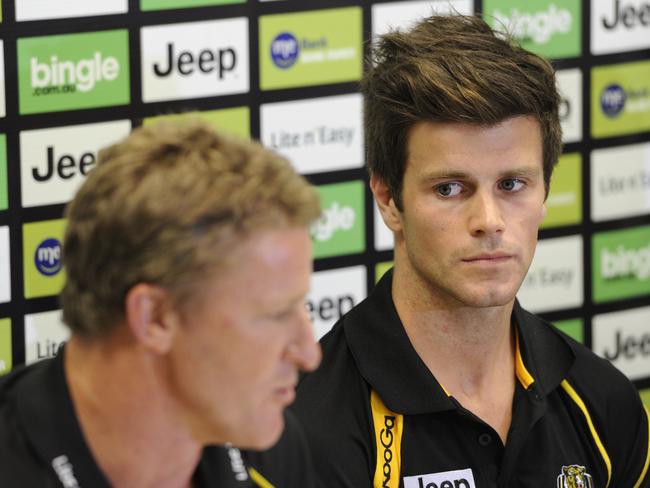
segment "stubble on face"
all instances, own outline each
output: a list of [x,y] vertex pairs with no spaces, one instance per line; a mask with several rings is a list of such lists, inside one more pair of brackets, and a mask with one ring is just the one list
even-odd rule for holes
[[[538,122],[533,117],[515,117],[493,127],[453,123],[419,123],[411,130],[408,143],[409,156],[404,177],[403,206],[396,235],[396,274],[404,277],[402,285],[411,287],[415,296],[450,307],[498,307],[512,303],[532,261],[539,226],[545,214],[541,135]],[[517,191],[506,191],[511,185]]]

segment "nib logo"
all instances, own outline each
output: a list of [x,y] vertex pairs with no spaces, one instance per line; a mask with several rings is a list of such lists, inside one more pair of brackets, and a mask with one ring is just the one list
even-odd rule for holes
[[98,82],[105,81],[114,81],[119,75],[120,65],[117,59],[111,56],[105,57],[99,52],[95,52],[93,57],[88,59],[82,59],[76,62],[69,60],[59,60],[57,56],[51,56],[49,63],[42,63],[35,57],[31,58],[31,84],[34,89],[34,95],[45,95],[49,93],[73,92],[77,89],[84,93],[93,89]]
[[650,244],[638,250],[626,249],[624,245],[619,245],[615,251],[611,251],[607,248],[603,248],[601,254],[601,268],[603,278],[611,280],[619,278],[625,278],[633,276],[640,280],[644,280],[650,276]]

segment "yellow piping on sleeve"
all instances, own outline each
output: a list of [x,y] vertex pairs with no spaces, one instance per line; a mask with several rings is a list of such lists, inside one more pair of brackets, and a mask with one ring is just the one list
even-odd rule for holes
[[583,401],[567,380],[563,380],[561,384],[563,388],[580,409],[585,417],[586,421],[596,445],[603,459],[606,466],[608,475],[606,488],[610,486],[612,471],[611,461],[607,452],[593,424],[591,417],[585,404]]
[[646,414],[646,418],[648,426],[648,445],[646,454],[646,458],[644,466],[640,476],[638,480],[634,486],[634,488],[640,488],[642,483],[645,478],[649,468],[650,464],[650,412],[646,406],[644,409]]
[[254,483],[261,488],[274,488],[274,486],[256,470],[249,466],[248,471],[250,476]]

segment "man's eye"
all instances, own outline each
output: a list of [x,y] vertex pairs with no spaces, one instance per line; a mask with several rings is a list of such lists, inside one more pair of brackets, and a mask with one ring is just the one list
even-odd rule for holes
[[458,183],[445,183],[435,187],[435,191],[442,197],[452,197],[460,194],[462,190],[462,186]]
[[515,192],[520,190],[524,187],[524,182],[518,179],[505,179],[500,184],[500,188],[508,192]]

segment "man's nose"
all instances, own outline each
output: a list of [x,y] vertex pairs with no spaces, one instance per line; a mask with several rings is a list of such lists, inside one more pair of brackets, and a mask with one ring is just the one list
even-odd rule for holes
[[314,334],[314,327],[312,322],[306,309],[301,312],[294,341],[287,347],[287,356],[289,360],[305,371],[312,371],[316,369],[320,363],[321,359],[321,350],[320,345],[316,340]]
[[482,235],[492,235],[502,233],[505,227],[505,223],[501,206],[496,195],[489,191],[477,191],[471,198],[469,210],[469,229],[471,234],[478,237]]

